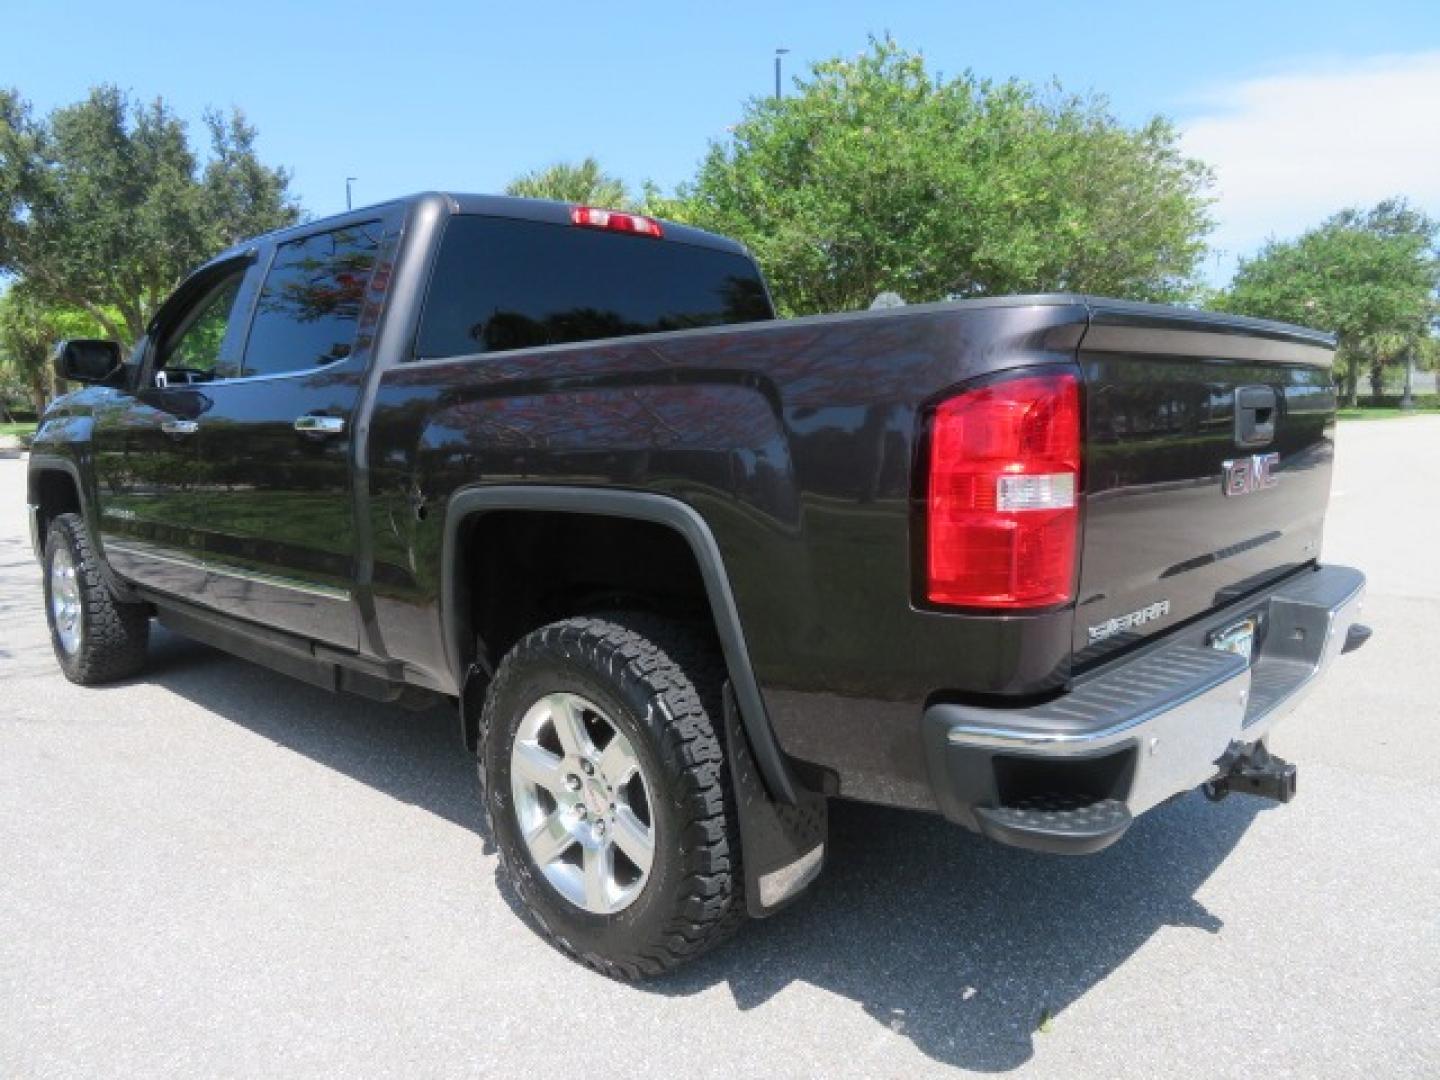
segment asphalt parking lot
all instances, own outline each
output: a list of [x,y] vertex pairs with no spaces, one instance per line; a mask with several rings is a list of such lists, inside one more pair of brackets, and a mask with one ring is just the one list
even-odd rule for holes
[[849,805],[834,812],[830,868],[812,897],[666,982],[619,986],[569,963],[523,927],[500,886],[450,712],[411,713],[325,693],[160,631],[144,678],[89,692],[67,684],[53,663],[24,523],[24,459],[0,457],[0,1076],[588,1075],[597,1077],[1026,1075],[1063,1077],[1440,1076],[1440,417],[1343,424],[1325,557],[1367,570],[1372,643],[1344,661],[1279,732],[1275,748],[1300,765],[1300,797],[1287,808],[1238,797],[1213,806],[1194,794],[1145,816],[1120,845],[1094,857],[1061,860],[1000,849],[929,817]]

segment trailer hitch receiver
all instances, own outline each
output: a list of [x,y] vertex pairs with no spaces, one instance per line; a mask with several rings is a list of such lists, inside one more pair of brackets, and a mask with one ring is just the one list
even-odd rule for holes
[[1218,802],[1233,792],[1253,795],[1283,803],[1290,802],[1297,791],[1297,769],[1295,765],[1269,752],[1262,742],[1247,746],[1234,743],[1218,763],[1219,771],[1216,778],[1202,785],[1202,791],[1209,800]]

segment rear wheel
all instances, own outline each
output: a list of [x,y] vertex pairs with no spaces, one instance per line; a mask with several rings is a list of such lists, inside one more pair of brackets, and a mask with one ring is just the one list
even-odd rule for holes
[[93,685],[131,676],[144,667],[149,633],[149,610],[145,604],[121,602],[109,589],[93,551],[82,517],[74,512],[56,516],[49,527],[45,549],[44,584],[47,618],[57,659],[66,678],[81,685]]
[[618,614],[556,622],[525,637],[499,665],[481,720],[480,767],[486,810],[505,872],[540,931],[562,950],[611,977],[634,979],[667,971],[715,946],[740,922],[744,912],[738,829],[718,732],[722,668],[713,646],[681,626],[652,616]]

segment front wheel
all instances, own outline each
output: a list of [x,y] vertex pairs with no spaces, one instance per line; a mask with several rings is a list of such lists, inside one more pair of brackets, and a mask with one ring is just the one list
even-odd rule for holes
[[505,872],[540,931],[562,950],[608,976],[631,980],[667,971],[715,946],[743,919],[744,907],[738,828],[719,736],[722,669],[714,647],[681,625],[642,614],[566,619],[530,633],[504,658],[490,688],[481,720],[480,769],[487,814]]
[[44,588],[47,617],[56,658],[67,679],[81,685],[94,685],[137,674],[145,662],[149,632],[149,610],[145,604],[121,602],[109,589],[80,514],[67,513],[56,516],[49,526],[44,555]]

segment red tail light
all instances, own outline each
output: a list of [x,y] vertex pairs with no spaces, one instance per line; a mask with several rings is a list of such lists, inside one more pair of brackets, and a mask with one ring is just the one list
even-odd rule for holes
[[660,238],[664,237],[662,227],[656,219],[624,212],[581,206],[571,209],[571,222],[576,225]]
[[936,604],[1015,609],[1055,605],[1071,600],[1076,564],[1080,454],[1080,412],[1078,379],[1071,373],[1018,377],[973,389],[942,403],[935,412],[931,434],[927,515],[928,542],[927,597]]

